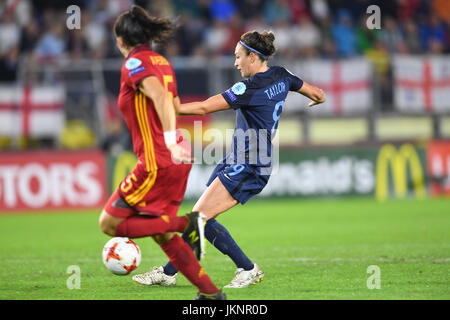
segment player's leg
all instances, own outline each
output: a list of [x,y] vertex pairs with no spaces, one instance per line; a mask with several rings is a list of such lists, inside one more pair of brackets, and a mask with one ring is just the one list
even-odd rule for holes
[[225,187],[221,181],[216,177],[203,193],[194,206],[193,211],[200,211],[206,216],[206,220],[213,218],[235,206],[238,202],[230,193]]
[[[170,262],[194,285],[199,289],[200,296],[205,297],[209,296],[216,299],[224,299],[225,295],[215,286],[197,260],[201,259],[202,250],[198,251],[192,244],[197,243],[203,246],[204,232],[204,216],[197,212],[192,212],[186,215],[190,221],[184,232],[190,236],[185,241],[178,235],[174,233],[169,233],[153,236],[153,238],[159,245],[169,258]],[[143,200],[148,204],[147,210],[155,210],[164,212],[166,219],[173,219],[177,218],[178,207],[183,199],[191,166],[183,164],[162,169],[157,173],[160,178]],[[132,279],[140,284],[140,281],[136,281],[140,275],[136,275]]]
[[137,210],[126,203],[116,191],[110,198],[100,216],[99,223],[102,231],[107,234],[113,236],[125,236],[131,238],[135,238],[158,235],[162,235],[172,231],[183,232],[187,230],[192,234],[193,231],[200,235],[196,238],[190,238],[187,242],[192,251],[195,253],[196,258],[200,260],[204,251],[203,247],[204,243],[203,238],[203,219],[199,213],[190,213],[182,217],[172,216],[168,216],[152,217],[143,215],[139,215]]
[[[194,285],[198,288],[200,295],[205,296],[211,296],[217,299],[225,299],[224,294],[214,284],[198,262],[197,258],[188,243],[181,239],[181,237],[171,232],[167,232],[169,233],[152,235],[153,239],[157,242],[169,258],[170,262],[179,269],[182,274]],[[139,216],[129,209],[130,216],[124,219],[118,218],[108,214],[107,209],[102,212],[100,219],[100,224],[104,232],[113,236],[126,236],[132,238],[135,233],[132,231],[123,233],[116,231],[122,226],[123,222],[132,220],[137,223],[142,222],[143,216]],[[153,221],[159,223],[160,218],[152,218],[144,222]],[[196,221],[198,229],[204,226],[202,221]],[[126,215],[125,209],[121,211],[121,216]],[[203,241],[200,237],[199,242]]]
[[[215,219],[211,219],[207,221],[205,228],[205,238],[223,254],[229,256],[231,260],[235,263],[237,269],[247,271],[253,270],[255,267],[254,263],[249,259],[238,245],[226,228]],[[154,271],[158,276],[159,281],[165,285],[170,285],[175,284],[175,276],[178,270],[169,262],[162,268],[156,268]],[[162,276],[163,273],[166,277]]]
[[192,212],[180,217],[163,215],[158,217],[142,215],[134,208],[129,206],[116,192],[111,196],[100,217],[99,221],[102,231],[107,234],[113,236],[136,238],[165,234],[169,232],[189,232],[187,233],[195,236],[189,237],[186,241],[193,251],[199,261],[204,253],[204,243],[203,239],[204,235],[203,216],[197,212]]
[[[204,213],[208,220],[209,225],[207,229],[205,227],[205,235],[210,242],[220,251],[224,254],[230,257],[237,267],[235,278],[225,287],[232,288],[242,288],[260,282],[265,275],[258,265],[253,263],[245,254],[232,237],[226,228],[214,219],[220,214],[232,208],[239,202],[245,203],[251,196],[241,194],[239,188],[232,184],[225,186],[223,182],[225,178],[220,179],[221,174],[213,180],[213,181],[205,191],[201,197],[194,206],[194,210],[198,210]],[[242,188],[244,184],[241,179],[238,185]]]
[[[237,269],[236,276],[228,287],[245,287],[253,283],[261,281],[263,274],[262,270],[248,258],[237,244],[225,227],[214,219],[207,220],[205,228],[205,237],[220,251],[224,254],[229,256],[236,265]],[[215,178],[205,191],[193,208],[202,212],[206,212],[211,216],[216,216],[221,213],[226,211],[236,205],[237,201],[230,194],[219,179]],[[169,262],[163,267],[155,268],[149,272],[142,275],[142,279],[137,280],[141,283],[148,285],[172,285],[176,283],[176,278],[177,268]]]
[[165,200],[166,194],[171,192],[170,188],[170,184],[167,184],[167,177],[172,171],[167,168],[158,170],[154,172],[148,172],[145,167],[138,163],[131,173],[122,181],[117,189],[112,195],[108,201],[100,217],[100,226],[103,231],[113,236],[126,236],[132,238],[137,238],[172,232],[184,232],[190,221],[189,216],[166,216],[164,210],[166,206]]
[[160,246],[169,258],[171,263],[195,286],[199,289],[199,296],[209,296],[215,299],[224,299],[226,298],[223,292],[216,287],[199,263],[189,245],[178,235],[174,233],[167,233],[169,234],[153,236],[153,238]]
[[137,210],[129,206],[120,196],[116,191],[110,198],[100,216],[99,223],[101,230],[105,233],[112,236],[125,236],[131,238],[138,238],[147,236],[151,236],[159,234],[164,234],[168,232],[183,232],[187,227],[190,221],[187,216],[175,217],[170,217],[164,216],[154,217],[136,214]]
[[194,206],[194,210],[200,210],[207,218],[207,226],[205,229],[205,235],[209,242],[211,243],[220,251],[231,258],[238,268],[246,270],[250,270],[253,269],[254,265],[237,244],[227,229],[213,218],[235,206],[238,202],[230,193],[218,177],[217,176],[208,187]]
[[[165,197],[159,197],[164,199],[165,206],[163,210],[170,217],[176,217],[180,205],[183,199],[187,184],[187,180],[192,165],[182,164],[164,170],[165,174],[164,184],[167,186],[160,192]],[[148,272],[139,274],[133,276],[133,280],[138,283],[145,285],[150,285],[157,284],[165,286],[174,285],[176,282],[176,275],[170,276],[165,275],[162,267],[156,267]],[[191,233],[196,230],[191,229],[185,232],[186,236],[186,241],[190,242],[191,238],[187,235],[198,236]],[[175,270],[174,274],[176,274],[178,270],[176,266],[169,262],[170,266]],[[203,245],[203,240],[199,242]]]
[[[232,197],[217,177],[208,187],[195,205],[193,212],[197,207],[206,217],[209,213],[209,217],[215,216],[231,208],[237,204],[237,200]],[[162,276],[160,268],[157,268],[146,275],[142,275],[142,279],[135,279],[140,283],[149,285],[154,284],[159,284],[152,280],[158,279],[162,282],[166,282],[170,283],[174,282],[172,279]],[[177,271],[176,267],[172,264],[168,263],[164,269],[164,274],[170,277],[174,275]],[[235,247],[239,248],[231,237],[228,232],[224,233],[225,237],[220,237],[217,243],[220,248],[227,245],[221,242],[221,239],[225,240],[229,240],[235,244]],[[213,233],[210,239],[213,239],[214,235]],[[207,214],[206,213],[200,210],[206,210]],[[211,235],[211,231],[207,233]],[[242,251],[241,250],[243,256],[245,256]],[[227,233],[229,237],[226,237]],[[205,228],[205,233],[207,232]],[[215,246],[216,244],[212,242]]]
[[[212,296],[219,299],[225,299],[224,295],[212,282],[209,277],[199,264],[195,255],[188,243],[181,239],[181,237],[172,232],[160,233],[163,228],[159,227],[153,228],[151,223],[160,224],[162,220],[167,225],[166,218],[139,216],[137,210],[127,205],[117,192],[111,196],[100,217],[100,224],[102,231],[112,236],[126,236],[133,239],[135,236],[148,235],[152,236],[169,258],[170,262],[178,268],[183,275],[194,285],[198,288],[201,295],[208,296]],[[196,220],[191,223],[197,226],[195,229],[203,228],[203,220]],[[141,230],[141,225],[137,230],[133,229],[140,224],[145,224],[145,230]],[[126,224],[126,228],[130,228],[129,231],[123,227],[126,221],[133,223]],[[158,230],[156,234],[147,234],[150,232],[156,232],[153,230]],[[200,237],[199,242],[204,241]]]

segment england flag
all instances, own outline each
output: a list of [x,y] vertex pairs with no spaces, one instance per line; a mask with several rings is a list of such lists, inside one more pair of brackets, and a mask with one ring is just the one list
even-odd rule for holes
[[0,135],[5,135],[10,137],[29,136],[37,138],[46,137],[58,137],[65,123],[64,107],[65,101],[65,91],[64,87],[60,85],[54,86],[30,86],[0,85]]
[[[326,102],[316,107],[312,107],[308,112],[316,113],[322,115],[353,115],[362,114],[368,111],[373,105],[372,88],[372,77],[373,71],[370,62],[363,58],[353,58],[344,60],[328,61],[315,59],[299,63],[291,67],[294,74],[303,79],[307,82],[322,89],[325,93],[327,98]],[[290,94],[286,100],[287,105],[292,105],[296,108],[300,106],[307,106],[310,100],[300,95]]]
[[450,57],[440,56],[410,56],[398,55],[393,58],[394,88],[394,103],[397,110],[407,113],[412,113],[435,112],[441,113],[450,111]]

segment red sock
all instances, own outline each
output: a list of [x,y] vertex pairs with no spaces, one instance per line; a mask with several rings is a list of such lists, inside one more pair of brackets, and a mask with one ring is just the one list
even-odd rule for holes
[[183,232],[186,228],[189,221],[186,216],[166,216],[154,217],[139,215],[133,215],[120,223],[117,227],[116,232],[116,236],[125,236],[131,238],[137,238],[167,233],[168,232]]
[[199,263],[196,258],[192,250],[189,246],[179,235],[175,235],[174,237],[161,247],[168,257],[171,263],[194,285],[199,289],[199,292],[207,294],[213,294],[217,293],[219,289],[214,284]]

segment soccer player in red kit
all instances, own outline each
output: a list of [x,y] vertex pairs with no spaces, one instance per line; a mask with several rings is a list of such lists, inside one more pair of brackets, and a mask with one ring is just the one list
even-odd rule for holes
[[[114,29],[119,49],[126,58],[121,71],[121,83],[118,104],[132,137],[134,151],[138,158],[138,162],[132,172],[124,179],[108,201],[100,217],[100,226],[103,232],[109,235],[133,238],[151,236],[185,277],[199,289],[198,299],[226,299],[225,294],[215,286],[199,263],[203,252],[204,225],[203,216],[200,212],[192,212],[184,216],[177,216],[177,212],[184,195],[191,164],[190,152],[177,143],[175,105],[181,104],[177,92],[175,74],[169,62],[162,56],[151,50],[150,41],[165,42],[175,28],[169,20],[151,17],[144,9],[138,6],[132,6],[130,10],[120,15],[115,22]],[[176,232],[183,233],[182,239]]]

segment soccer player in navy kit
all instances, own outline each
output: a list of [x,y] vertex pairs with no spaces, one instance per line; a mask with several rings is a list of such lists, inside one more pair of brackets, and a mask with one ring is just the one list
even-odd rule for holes
[[[264,275],[263,271],[246,256],[233,239],[226,228],[215,220],[217,216],[233,207],[238,203],[244,204],[253,196],[261,192],[269,180],[272,165],[271,142],[277,128],[287,94],[291,91],[299,93],[311,99],[309,107],[325,102],[325,96],[322,90],[305,82],[282,67],[267,65],[268,59],[276,52],[273,43],[275,38],[272,32],[262,32],[253,31],[243,34],[235,49],[235,66],[246,80],[236,83],[229,89],[202,102],[195,102],[178,105],[178,114],[191,114],[202,115],[232,108],[236,111],[236,127],[233,137],[232,149],[216,167],[207,183],[207,188],[192,210],[202,212],[206,217],[205,237],[219,250],[230,257],[237,266],[236,276],[226,288],[242,288],[261,281]],[[155,268],[149,272],[134,276],[135,281],[148,285],[158,284],[166,286],[175,284],[177,270],[169,263],[163,267]]]

